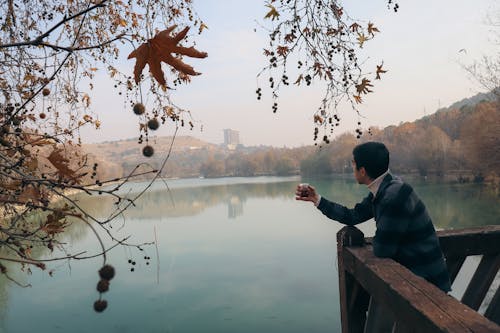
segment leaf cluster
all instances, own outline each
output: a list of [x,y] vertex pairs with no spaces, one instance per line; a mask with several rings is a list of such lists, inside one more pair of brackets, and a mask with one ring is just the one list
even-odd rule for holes
[[[309,86],[318,81],[325,81],[326,87],[323,99],[313,116],[315,126],[314,141],[319,139],[319,128],[324,128],[325,134],[321,140],[328,143],[335,127],[339,125],[340,117],[338,110],[339,105],[344,102],[350,103],[355,112],[359,113],[358,104],[362,103],[363,96],[373,92],[373,80],[381,79],[381,74],[386,73],[383,64],[377,65],[374,77],[372,72],[366,72],[359,54],[361,49],[380,32],[374,23],[354,20],[346,13],[340,1],[278,0],[272,0],[266,6],[270,9],[264,18],[269,20],[273,26],[269,30],[269,47],[264,49],[264,54],[268,59],[269,63],[259,75],[268,74],[273,100],[273,112],[277,111],[277,100],[280,88],[293,82],[297,86],[304,85]],[[292,72],[295,78],[290,81],[288,74]],[[261,97],[260,87],[257,93]]]

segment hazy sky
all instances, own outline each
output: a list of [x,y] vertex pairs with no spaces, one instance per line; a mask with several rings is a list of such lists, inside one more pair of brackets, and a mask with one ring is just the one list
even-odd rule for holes
[[[371,67],[382,62],[388,71],[374,88],[375,93],[366,96],[361,107],[363,127],[374,126],[381,127],[406,121],[412,121],[482,90],[470,80],[460,64],[467,64],[485,54],[493,55],[495,51],[486,21],[487,14],[500,9],[495,0],[458,1],[454,0],[415,0],[399,1],[399,10],[397,14],[386,8],[387,1],[349,0],[346,9],[352,18],[374,22],[381,32],[375,39],[365,44],[367,60]],[[257,75],[267,63],[262,51],[267,45],[267,34],[259,26],[268,10],[264,1],[246,0],[194,0],[194,5],[199,15],[210,27],[199,36],[193,32],[199,50],[208,52],[208,58],[202,59],[185,58],[187,62],[203,75],[192,78],[192,82],[171,93],[176,104],[191,110],[197,126],[192,132],[185,127],[177,134],[194,136],[212,143],[222,143],[224,127],[240,131],[240,139],[244,145],[267,145],[292,147],[313,144],[313,127],[312,117],[323,96],[323,86],[317,85],[308,87],[291,85],[280,91],[278,114],[272,113],[271,91],[267,87],[267,75],[260,79],[263,95],[260,101],[256,100]],[[101,80],[93,97],[93,109],[102,122],[101,131],[85,130],[81,134],[86,143],[138,137],[138,119],[128,108],[124,109],[123,100],[106,80]],[[348,106],[340,110],[342,122],[337,133],[353,131],[359,118]],[[173,132],[164,125],[154,134],[169,135]],[[130,73],[133,72],[134,61],[129,61]],[[121,55],[126,58],[128,50]]]

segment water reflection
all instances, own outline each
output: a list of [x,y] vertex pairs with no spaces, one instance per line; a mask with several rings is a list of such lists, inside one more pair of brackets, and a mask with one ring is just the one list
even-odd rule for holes
[[[169,190],[165,188],[147,192],[136,201],[136,206],[125,212],[124,217],[143,220],[198,215],[208,208],[221,204],[227,205],[227,218],[236,218],[244,214],[244,206],[248,199],[255,198],[293,200],[293,193],[298,180],[294,179],[281,182],[259,183],[230,184],[195,187],[184,187],[183,179],[173,184]],[[412,184],[415,190],[424,201],[436,226],[442,229],[467,227],[497,224],[500,213],[499,197],[492,191],[485,187],[475,184],[452,184],[416,182]],[[321,180],[306,180],[316,187],[319,193],[332,200],[352,206],[367,194],[366,187],[356,184],[352,179],[325,179]],[[104,197],[86,197],[80,199],[80,204],[94,215],[103,217],[108,215],[113,204],[113,198]]]
[[[228,217],[235,218],[242,215],[245,202],[250,198],[260,198],[292,200],[294,191],[297,181],[274,182],[268,183],[252,183],[219,185],[196,187],[183,187],[182,180],[168,188],[146,192],[135,202],[135,206],[123,213],[125,218],[139,219],[152,219],[198,215],[208,208],[221,204],[227,205]],[[80,206],[94,216],[103,217],[108,216],[112,211],[114,199],[108,196],[93,196],[95,197],[82,196],[77,199]],[[178,184],[182,187],[174,187]]]
[[232,219],[237,217],[241,215],[243,215],[243,200],[238,196],[233,194],[227,203],[228,211],[228,218]]

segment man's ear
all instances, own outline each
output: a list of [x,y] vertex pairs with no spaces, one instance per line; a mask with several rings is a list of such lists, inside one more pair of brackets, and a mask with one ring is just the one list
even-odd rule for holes
[[370,182],[370,178],[367,174],[366,169],[364,167],[360,167],[358,170],[358,172],[364,184],[369,184]]
[[365,177],[367,175],[366,172],[365,168],[364,167],[360,167],[358,170],[359,174],[363,177]]

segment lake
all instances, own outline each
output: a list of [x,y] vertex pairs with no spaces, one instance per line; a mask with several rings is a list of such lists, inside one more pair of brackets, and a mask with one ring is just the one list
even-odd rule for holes
[[[295,201],[294,188],[300,182],[309,182],[325,197],[351,206],[368,193],[366,187],[356,184],[350,179],[330,179],[316,180],[293,177],[256,177],[252,178],[182,179],[155,183],[126,213],[112,222],[113,230],[120,236],[130,235],[129,243],[158,242],[154,245],[143,246],[143,252],[134,247],[116,247],[108,255],[108,262],[116,268],[116,275],[104,297],[108,302],[108,308],[102,313],[95,313],[91,305],[97,298],[98,269],[102,266],[102,258],[77,261],[51,263],[45,272],[32,267],[31,273],[9,264],[8,270],[19,282],[33,286],[22,288],[0,276],[0,332],[241,332],[336,332],[340,330],[336,253],[336,233],[343,226],[327,219],[310,203]],[[500,215],[499,197],[482,186],[473,184],[445,184],[410,182],[425,202],[438,229],[457,228],[496,224]],[[81,223],[75,223],[63,237],[72,254],[86,248],[90,254],[99,252],[98,244],[90,229]],[[105,218],[111,211],[113,200],[107,196],[81,198],[79,203],[95,216]],[[359,226],[366,236],[374,235],[374,222],[368,222]],[[130,184],[122,191],[134,193],[146,184]],[[464,272],[454,287],[459,298],[461,283],[468,273]],[[40,251],[42,257],[48,254]]]

